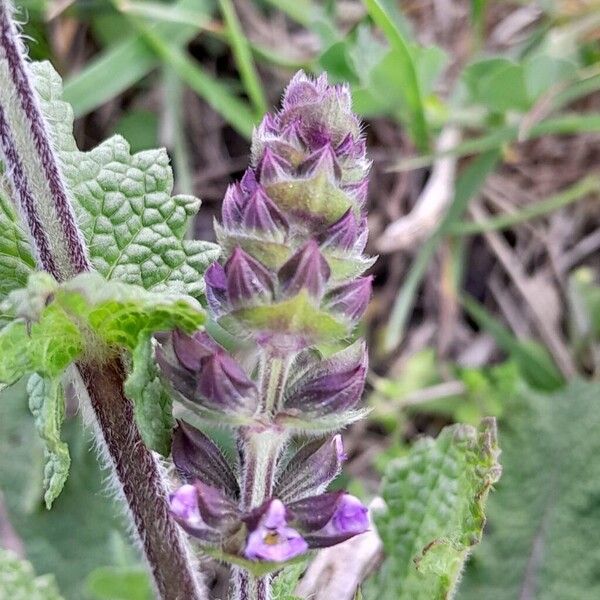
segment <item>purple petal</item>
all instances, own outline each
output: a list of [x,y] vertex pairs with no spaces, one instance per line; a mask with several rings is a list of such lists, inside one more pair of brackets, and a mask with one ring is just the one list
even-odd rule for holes
[[287,525],[285,507],[281,501],[273,498],[268,505],[257,527],[249,533],[244,553],[248,559],[278,562],[283,562],[302,554],[308,549],[307,543],[297,531]]
[[292,296],[297,294],[304,288],[315,298],[321,298],[330,275],[330,269],[328,263],[322,255],[316,241],[310,240],[287,261],[278,272],[278,277],[285,295]]
[[200,525],[202,521],[199,510],[198,503],[198,493],[196,487],[190,483],[182,486],[177,490],[169,495],[169,509],[171,513],[176,519],[187,522],[191,525]]
[[244,208],[247,201],[247,197],[239,183],[234,183],[227,188],[222,205],[222,220],[224,225],[229,228],[234,228],[240,225]]
[[335,535],[351,534],[355,535],[367,531],[369,527],[368,508],[361,503],[359,499],[349,494],[344,494],[339,500],[335,512],[325,527],[323,532],[328,534]]

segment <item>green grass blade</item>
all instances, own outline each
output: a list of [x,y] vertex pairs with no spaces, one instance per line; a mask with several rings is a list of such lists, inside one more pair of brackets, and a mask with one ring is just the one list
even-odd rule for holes
[[[485,152],[500,148],[505,144],[518,139],[519,131],[519,125],[511,125],[498,128],[493,132],[474,139],[468,140],[450,149],[434,154],[430,154],[399,161],[390,167],[389,171],[406,171],[429,166],[437,159],[446,156],[453,155],[458,157]],[[544,120],[532,127],[528,132],[527,139],[533,139],[546,135],[569,135],[581,133],[600,131],[600,113],[586,113],[580,114],[572,113]]]
[[255,67],[249,43],[244,33],[232,2],[229,0],[219,0],[220,9],[228,31],[228,36],[239,73],[249,98],[254,106],[256,112],[260,117],[267,112],[267,102],[263,91],[263,87]]
[[499,347],[503,349],[515,362],[518,366],[524,379],[533,387],[549,391],[557,389],[564,384],[564,379],[545,347],[533,342],[524,342],[518,339],[499,321],[493,316],[480,304],[470,296],[463,294],[460,299],[463,307],[466,311],[477,323],[483,329],[487,331],[492,335]]
[[[138,36],[132,36],[109,49],[93,60],[80,72],[65,82],[63,98],[73,106],[75,116],[79,117],[97,108],[136,83],[160,64],[160,60],[148,45]],[[183,46],[196,35],[197,30],[196,26],[167,23],[160,23],[153,27],[153,31],[169,40],[176,45]],[[181,0],[172,8],[186,10],[199,6],[198,0]]]
[[195,91],[240,134],[250,140],[255,122],[255,117],[248,105],[231,94],[227,87],[205,72],[180,48],[170,44],[153,29],[146,26],[137,19],[131,19],[143,39],[161,59],[177,73],[179,77]]
[[411,115],[411,121],[409,125],[413,139],[421,151],[429,148],[429,139],[428,130],[418,77],[412,55],[404,37],[386,11],[379,0],[365,0],[366,7],[375,24],[383,31],[390,44],[398,52],[398,67],[406,83],[405,96]]
[[450,226],[461,217],[467,206],[469,201],[478,191],[497,164],[500,154],[496,151],[491,151],[480,156],[469,165],[457,180],[453,202],[436,230],[425,242],[412,265],[393,306],[384,339],[384,352],[392,352],[399,344],[403,336],[406,323],[420,284],[433,257],[441,241],[446,234]]
[[600,192],[600,178],[596,176],[589,176],[557,194],[545,200],[529,205],[514,213],[488,219],[478,223],[473,222],[465,223],[454,222],[449,228],[449,233],[456,235],[471,235],[491,231],[502,230],[538,217],[546,215],[579,200],[592,192]]

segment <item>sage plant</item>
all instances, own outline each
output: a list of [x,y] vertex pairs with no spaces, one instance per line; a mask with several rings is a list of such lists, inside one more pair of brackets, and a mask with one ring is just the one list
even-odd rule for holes
[[187,335],[179,331],[160,336],[161,346],[157,355],[162,371],[182,401],[207,419],[231,426],[236,434],[237,457],[226,456],[204,433],[181,421],[173,438],[172,458],[185,483],[170,495],[170,510],[175,519],[207,552],[234,565],[234,598],[264,600],[270,597],[270,573],[316,549],[335,545],[369,529],[367,509],[358,499],[344,491],[326,491],[330,482],[338,475],[346,458],[339,430],[361,416],[359,405],[367,371],[367,353],[363,341],[348,342],[367,306],[371,291],[371,277],[361,275],[374,262],[362,254],[367,240],[365,204],[369,166],[359,120],[352,112],[348,86],[329,84],[325,74],[313,80],[300,71],[287,86],[279,113],[267,115],[253,134],[251,164],[240,181],[228,187],[223,203],[221,219],[215,227],[223,258],[210,266],[205,275],[207,300],[212,318],[235,338],[256,361],[240,361],[204,332]]

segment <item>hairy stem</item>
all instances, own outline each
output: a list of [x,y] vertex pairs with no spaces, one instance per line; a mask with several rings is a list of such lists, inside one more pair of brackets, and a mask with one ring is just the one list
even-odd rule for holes
[[161,600],[198,600],[206,597],[192,568],[187,543],[180,529],[170,517],[168,510],[167,493],[156,459],[146,448],[135,425],[133,407],[122,391],[124,372],[120,361],[116,360],[99,368],[96,364],[79,363],[78,367],[89,396],[90,402],[97,425],[97,434],[102,446],[106,449],[107,459],[115,473],[129,512],[138,533],[143,551],[153,575],[156,589]]
[[29,227],[42,266],[60,281],[91,268],[86,247],[77,225],[67,188],[64,182],[38,99],[30,79],[24,55],[24,49],[12,18],[12,8],[8,0],[0,0],[0,101],[0,146],[18,205]]
[[[249,427],[241,431],[244,465],[244,473],[242,485],[242,507],[248,510],[259,506],[272,495],[278,460],[287,441],[287,433],[271,428],[261,429]],[[261,413],[267,417],[272,414],[281,403],[287,379],[291,358],[274,358],[264,352],[261,357],[260,378]],[[242,569],[235,568],[233,580],[236,600],[269,600],[271,596],[271,576],[257,578]]]
[[[12,18],[12,8],[7,0],[0,0],[0,139],[0,148],[15,203],[21,210],[37,253],[37,264],[60,281],[91,269],[85,242],[76,222],[74,213],[41,109],[30,79],[22,45]],[[169,515],[166,494],[166,487],[154,456],[145,446],[135,423],[132,405],[123,392],[125,373],[119,360],[108,364],[80,363],[78,367],[89,396],[99,444],[104,449],[127,506],[161,600],[204,600],[208,596],[196,575],[186,541]]]

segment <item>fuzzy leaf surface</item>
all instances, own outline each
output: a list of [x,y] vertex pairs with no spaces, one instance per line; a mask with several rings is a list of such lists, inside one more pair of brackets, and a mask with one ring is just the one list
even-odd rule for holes
[[31,63],[31,69],[43,112],[49,125],[82,232],[87,242],[94,267],[109,280],[113,279],[141,286],[148,290],[186,293],[198,298],[204,292],[203,271],[219,256],[218,246],[207,242],[183,239],[189,223],[199,209],[200,201],[192,196],[180,195],[172,196],[173,175],[165,149],[149,150],[132,155],[128,143],[120,136],[113,137],[89,152],[79,152],[73,137],[73,110],[62,98],[62,81],[49,63]]
[[37,577],[31,564],[26,560],[20,559],[11,551],[0,549],[0,598],[15,600],[62,600],[53,575],[45,575]]
[[35,269],[35,262],[31,255],[28,239],[11,204],[7,194],[3,188],[0,174],[0,302],[13,290],[25,286],[29,274]]
[[551,394],[535,392],[523,386],[507,400],[507,406],[499,425],[503,451],[503,476],[487,508],[489,530],[482,543],[474,552],[463,578],[458,600],[492,599],[505,600],[524,598],[535,600],[580,600],[600,597],[600,551],[596,541],[600,535],[600,463],[599,412],[600,384],[595,382],[574,381],[562,390]]
[[489,490],[500,474],[494,421],[485,419],[479,429],[465,425],[456,425],[445,428],[436,439],[426,438],[417,441],[407,456],[389,463],[383,485],[383,498],[387,508],[374,513],[374,520],[383,543],[386,558],[380,570],[366,587],[364,598],[390,600],[441,600],[451,597],[464,562],[471,548],[480,541],[485,520],[484,505]]
[[148,292],[138,286],[115,282],[107,282],[97,273],[82,274],[59,286],[46,273],[36,273],[30,277],[27,288],[13,292],[5,303],[8,313],[18,317],[0,331],[0,345],[3,351],[0,361],[0,381],[11,383],[27,373],[36,372],[49,377],[56,377],[72,362],[82,356],[100,358],[112,349],[122,348],[132,350],[136,347],[141,333],[178,328],[188,331],[195,331],[204,322],[204,313],[199,305],[189,297]]
[[35,373],[28,379],[27,390],[29,398],[29,407],[34,417],[36,428],[45,445],[44,490],[44,498],[47,508],[50,509],[54,500],[58,497],[63,488],[69,473],[70,461],[69,451],[66,443],[61,440],[60,433],[65,411],[63,391],[59,381],[54,379],[44,378]]

